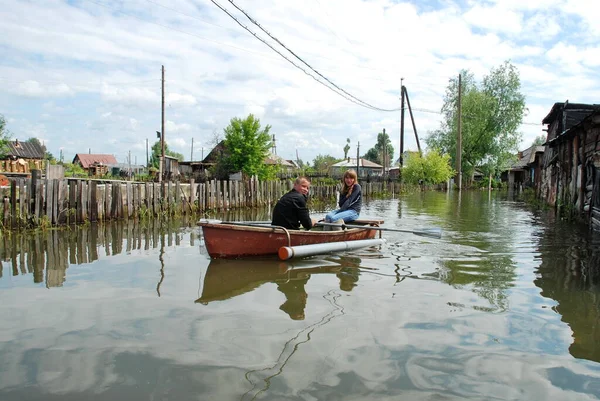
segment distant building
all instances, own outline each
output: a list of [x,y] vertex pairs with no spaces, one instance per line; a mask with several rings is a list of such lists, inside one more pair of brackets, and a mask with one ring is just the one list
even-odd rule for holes
[[359,177],[366,177],[374,175],[382,176],[383,172],[383,166],[363,158],[359,159],[358,166],[357,163],[357,159],[348,157],[348,158],[341,161],[330,166],[329,171],[330,176],[341,176],[346,170],[351,169],[356,170],[358,169],[357,173]]
[[295,164],[290,162],[275,154],[271,153],[269,153],[263,162],[267,165],[271,165],[278,166],[284,171],[292,171],[296,168]]
[[45,166],[45,150],[38,142],[21,142],[18,140],[8,142],[6,148],[7,151],[4,159],[0,165],[0,169],[4,172],[28,173],[33,169],[43,170]]
[[509,188],[533,187],[537,185],[541,182],[541,172],[542,160],[544,152],[544,146],[532,146],[526,149],[517,153],[517,161],[510,166],[507,170],[501,173],[501,180],[508,183]]

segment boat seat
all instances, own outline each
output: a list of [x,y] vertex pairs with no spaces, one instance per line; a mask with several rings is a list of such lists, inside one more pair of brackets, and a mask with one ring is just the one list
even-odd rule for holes
[[341,231],[342,229],[341,225],[345,224],[343,219],[339,219],[331,224],[338,224],[339,226],[340,227],[329,226],[325,226],[323,227],[323,231]]

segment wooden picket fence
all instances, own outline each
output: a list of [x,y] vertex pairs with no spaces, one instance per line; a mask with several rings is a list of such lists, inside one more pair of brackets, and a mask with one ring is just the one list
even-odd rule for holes
[[[251,208],[273,205],[286,192],[292,188],[294,180],[278,181],[219,181],[215,180],[203,183],[164,182],[160,183],[148,182],[108,181],[69,178],[63,179],[38,179],[34,176],[30,178],[16,178],[11,180],[10,187],[3,190],[3,208],[0,214],[3,229],[14,229],[44,226],[55,226],[120,219],[126,219],[176,214],[191,214],[214,210],[221,211],[240,208]],[[368,196],[375,193],[398,193],[399,187],[397,183],[363,183],[363,195]],[[311,187],[311,196],[323,199],[335,199],[338,190],[335,185]]]

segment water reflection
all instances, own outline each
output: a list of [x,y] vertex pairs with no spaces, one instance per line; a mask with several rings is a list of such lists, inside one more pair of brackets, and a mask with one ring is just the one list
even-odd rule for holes
[[293,320],[302,320],[306,319],[305,310],[308,297],[306,286],[312,276],[322,274],[336,275],[339,280],[339,289],[349,292],[355,287],[360,275],[359,267],[362,260],[357,257],[345,256],[333,259],[312,259],[287,262],[269,259],[225,260],[221,259],[211,260],[206,270],[204,278],[201,297],[195,302],[207,305],[211,302],[226,300],[252,291],[268,283],[276,284],[277,288],[285,297],[285,301],[279,305],[279,309],[284,312]]
[[[162,258],[165,248],[180,244],[182,223],[174,221],[168,224],[139,224],[132,222],[114,222],[110,224],[73,227],[67,230],[52,230],[30,233],[13,233],[10,237],[6,236],[0,242],[0,253],[3,261],[0,265],[0,279],[5,273],[4,268],[9,266],[12,276],[26,275],[31,274],[34,283],[45,283],[47,288],[61,287],[65,283],[69,266],[87,264],[98,260],[102,251],[107,256],[117,255],[138,250],[147,250],[160,247],[161,281],[164,277],[164,262]],[[190,232],[190,241],[192,246],[197,238],[196,232]],[[160,281],[157,286],[157,292],[160,297]]]
[[[576,358],[582,358],[600,362],[600,235],[594,235],[583,227],[550,224],[544,231],[539,240],[539,247],[541,254],[541,260],[534,282],[542,291],[541,295],[556,300],[555,310],[562,316],[562,320],[570,326],[573,332],[573,341],[568,351]],[[561,243],[561,247],[557,249],[557,243]]]

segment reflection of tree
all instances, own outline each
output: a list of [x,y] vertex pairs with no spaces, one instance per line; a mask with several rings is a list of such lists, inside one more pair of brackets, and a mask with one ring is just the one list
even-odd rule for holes
[[513,245],[520,238],[515,224],[510,224],[511,219],[518,222],[520,214],[498,202],[491,202],[490,198],[499,194],[477,191],[456,191],[451,194],[433,191],[427,191],[403,197],[403,212],[411,214],[437,216],[448,225],[447,229],[456,233],[451,240],[456,244],[473,247],[486,253],[484,258],[481,254],[460,256],[450,259],[444,259],[440,262],[448,270],[442,279],[451,285],[472,288],[473,292],[486,299],[496,308],[504,311],[508,306],[506,293],[516,278]]
[[555,300],[558,304],[555,309],[562,316],[562,320],[568,324],[573,332],[573,342],[568,351],[575,357],[600,362],[600,348],[598,344],[600,337],[600,236],[591,236],[587,231],[579,232],[562,226],[560,230],[547,230],[540,239],[541,263],[537,271],[538,278],[534,281],[535,285],[542,289],[541,295]]
[[484,258],[476,260],[447,260],[442,262],[443,266],[448,270],[445,280],[448,284],[459,287],[468,286],[473,287],[473,291],[484,299],[488,300],[491,305],[503,311],[508,309],[509,306],[506,292],[511,288],[516,277],[514,270],[516,267],[509,256],[490,255],[490,259]]

